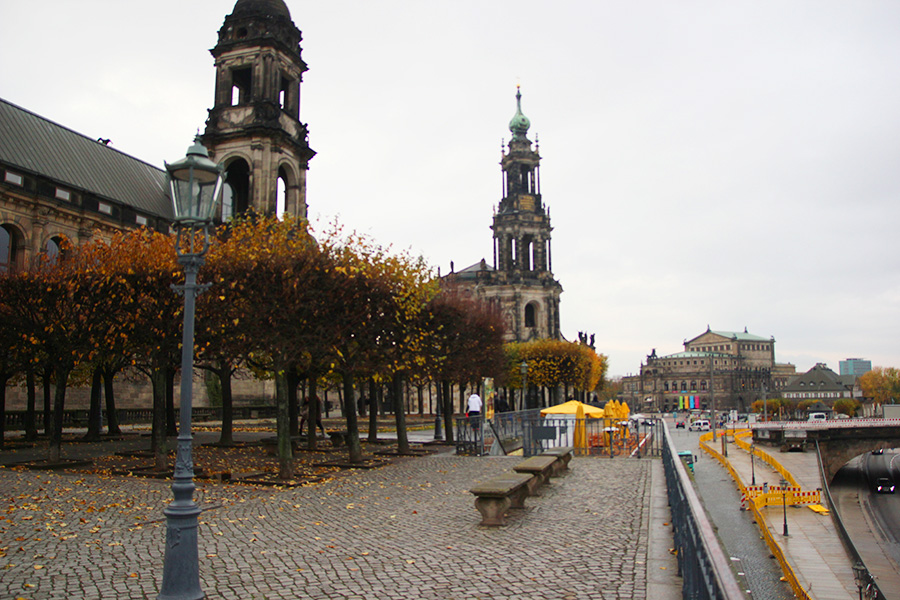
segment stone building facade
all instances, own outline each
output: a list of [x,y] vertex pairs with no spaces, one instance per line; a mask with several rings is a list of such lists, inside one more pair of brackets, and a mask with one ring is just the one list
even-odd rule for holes
[[639,374],[623,378],[623,398],[636,410],[658,411],[691,410],[732,410],[748,412],[753,401],[776,395],[794,372],[794,365],[775,363],[775,338],[765,338],[748,333],[746,329],[742,332],[713,331],[708,328],[706,332],[684,343],[684,351],[659,357],[654,349],[641,366]]
[[91,139],[8,102],[0,99],[0,194],[0,271],[5,272],[26,268],[42,254],[57,255],[64,240],[76,246],[98,237],[109,237],[113,232],[131,227],[145,226],[167,231],[172,217],[172,207],[167,195],[164,171],[118,151],[107,145],[108,140]]
[[847,398],[862,399],[862,392],[857,384],[858,376],[852,374],[848,375],[839,375],[832,370],[824,363],[818,363],[807,372],[793,376],[782,391],[783,398],[798,400],[818,400],[833,403],[836,399]]
[[[129,228],[148,227],[168,233],[174,214],[164,170],[114,149],[107,140],[90,138],[0,99],[0,273],[27,268],[38,256],[59,254],[64,239],[76,246]],[[215,161],[226,165],[226,178],[219,216],[224,220],[250,209],[267,214],[286,213],[306,218],[306,171],[314,152],[309,148],[307,126],[299,121],[301,79],[308,67],[301,57],[301,32],[294,24],[284,0],[238,0],[220,28],[217,45],[211,50],[217,70],[214,102],[201,139]],[[123,408],[147,406],[151,389],[140,376],[116,381],[117,404]],[[235,380],[234,397],[271,397],[271,386],[248,377]],[[69,407],[80,408],[87,403],[88,390],[74,388],[67,395]],[[10,410],[24,406],[24,391],[11,388],[8,397]],[[206,398],[205,386],[195,373],[195,399],[201,405]]]
[[550,215],[541,192],[539,147],[527,138],[530,121],[521,111],[521,91],[516,91],[517,110],[509,124],[512,136],[501,158],[504,195],[495,211],[493,219],[493,262],[489,265],[485,259],[458,272],[452,272],[441,280],[444,286],[451,286],[496,308],[503,317],[506,327],[506,340],[523,342],[535,339],[561,338],[559,305],[562,287],[552,274],[551,234]]
[[227,16],[218,34],[218,44],[210,51],[215,59],[216,77],[214,100],[202,139],[213,160],[224,165],[226,172],[221,209],[223,220],[250,209],[261,214],[290,214],[303,218],[307,217],[306,180],[309,161],[316,154],[309,146],[307,125],[300,122],[300,92],[303,73],[309,70],[301,55],[301,32],[295,25],[283,0],[238,0],[231,14]]

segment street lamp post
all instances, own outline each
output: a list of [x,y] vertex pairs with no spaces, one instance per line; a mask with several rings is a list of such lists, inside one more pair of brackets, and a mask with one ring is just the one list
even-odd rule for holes
[[750,450],[751,458],[752,481],[752,485],[754,486],[756,485],[755,478],[755,462],[754,458],[755,446],[751,444]]
[[201,511],[193,499],[194,485],[193,478],[191,418],[194,328],[196,296],[207,286],[197,284],[197,276],[209,246],[209,229],[222,186],[222,167],[212,162],[205,147],[200,144],[198,137],[189,149],[185,158],[172,164],[165,164],[175,211],[175,225],[177,229],[176,250],[178,263],[185,269],[185,284],[174,288],[183,294],[185,303],[182,351],[180,413],[176,460],[172,488],[174,500],[163,510],[167,520],[166,542],[163,575],[159,600],[198,600],[206,596],[200,587],[198,553],[198,517]]
[[527,400],[527,381],[528,363],[524,359],[520,365],[520,369],[522,381],[522,410],[526,410],[528,408],[526,404]]
[[786,488],[789,482],[785,479],[781,479],[780,484],[782,489],[783,501],[783,534],[786,538],[789,535],[788,530],[788,526],[786,518]]
[[438,441],[442,441],[444,438],[442,423],[443,416],[442,415],[443,391],[440,386],[438,389],[438,398],[435,415],[435,423],[434,440]]

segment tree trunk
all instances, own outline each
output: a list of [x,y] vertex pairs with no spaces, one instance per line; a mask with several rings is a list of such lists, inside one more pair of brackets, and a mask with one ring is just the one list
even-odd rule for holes
[[155,470],[164,471],[168,469],[168,453],[166,435],[166,397],[167,369],[163,367],[152,367],[150,375],[153,399],[153,408],[151,438],[151,449],[153,454],[154,466]]
[[[165,406],[166,428],[166,435],[173,437],[178,435],[178,427],[176,421],[174,402],[174,390],[175,368],[166,368],[165,391]],[[181,377],[192,377],[192,370],[186,374],[182,372]]]
[[43,414],[43,425],[44,435],[48,437],[51,435],[52,423],[52,411],[51,402],[52,398],[50,386],[51,386],[53,372],[52,367],[47,366],[44,368],[43,379],[43,403],[44,407]]
[[297,385],[293,386],[295,391],[292,395],[288,394],[289,402],[289,415],[291,436],[297,436],[301,434],[299,422],[300,414],[300,398],[305,397],[307,385],[307,379],[302,377],[297,373],[298,381]]
[[395,420],[397,432],[398,450],[401,453],[408,453],[410,448],[408,438],[406,424],[406,416],[405,403],[402,399],[403,373],[399,371],[394,374],[392,381],[393,394],[395,405]]
[[117,412],[115,405],[114,384],[113,384],[115,373],[113,368],[108,367],[103,369],[104,394],[106,403],[107,417],[107,436],[117,436],[121,434]]
[[289,408],[287,375],[285,370],[276,368],[275,374],[276,392],[276,421],[277,445],[279,468],[279,478],[285,480],[293,478],[293,465],[292,444],[290,426],[290,412]]
[[5,441],[6,404],[6,386],[10,377],[4,374],[5,375],[0,376],[0,448],[3,448]]
[[54,397],[54,402],[53,411],[51,419],[50,438],[48,449],[48,461],[55,464],[61,460],[61,446],[63,423],[62,423],[66,389],[70,369],[67,365],[58,364],[55,370],[56,386]]
[[[358,422],[355,410],[347,410],[345,415],[347,427],[347,441],[349,452],[349,460],[351,463],[356,462],[362,462],[362,454],[359,436]],[[343,372],[342,376],[344,387],[344,394],[345,398],[352,398],[354,389],[354,376],[349,372]]]
[[449,381],[441,381],[442,391],[439,400],[442,404],[441,409],[443,414],[445,427],[445,438],[448,444],[454,444],[453,418],[454,414],[452,403],[451,387]]
[[33,369],[29,368],[26,373],[27,403],[25,421],[25,437],[26,441],[33,441],[37,438],[36,417],[36,383]]
[[369,390],[369,420],[368,441],[371,443],[377,443],[377,424],[379,409],[379,398],[378,387],[373,377],[368,380]]
[[219,444],[225,446],[231,446],[234,444],[233,435],[233,406],[232,383],[231,379],[232,369],[230,364],[222,363],[219,367],[216,372],[219,379],[221,389],[222,411],[222,421]]
[[309,388],[307,398],[308,405],[307,420],[307,449],[313,451],[317,448],[317,423],[321,418],[319,411],[319,403],[317,397],[317,383],[318,375],[314,372],[310,372],[308,380],[309,382]]
[[285,376],[288,407],[290,436],[295,437],[303,434],[299,430],[299,423],[298,419],[299,413],[299,407],[298,388],[301,381],[300,375],[296,368],[292,368],[286,371]]
[[88,416],[88,428],[83,440],[90,441],[99,441],[101,432],[102,420],[101,401],[102,403],[102,380],[101,371],[99,366],[95,366],[92,370],[90,400]]

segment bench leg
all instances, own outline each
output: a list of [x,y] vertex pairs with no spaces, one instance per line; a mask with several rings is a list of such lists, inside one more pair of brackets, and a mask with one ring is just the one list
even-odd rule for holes
[[510,508],[519,509],[525,509],[525,500],[529,495],[527,486],[522,486],[517,490],[510,495],[511,504]]
[[475,507],[481,513],[482,517],[481,525],[490,526],[500,526],[505,525],[504,517],[512,502],[508,497],[499,498],[491,497],[478,497],[475,501]]
[[531,477],[527,484],[528,494],[530,496],[538,496],[540,495],[538,491],[539,487],[542,485],[543,481],[541,475],[536,474]]

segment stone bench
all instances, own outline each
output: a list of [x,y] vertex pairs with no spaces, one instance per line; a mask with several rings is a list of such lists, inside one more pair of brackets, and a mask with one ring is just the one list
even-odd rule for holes
[[545,450],[542,454],[542,456],[554,456],[556,459],[551,472],[551,477],[557,477],[567,470],[569,463],[574,455],[574,448],[571,446],[562,446]]
[[333,447],[340,447],[349,445],[349,433],[345,430],[328,430],[326,432],[331,442]]
[[468,491],[476,496],[475,503],[476,508],[482,516],[481,524],[487,526],[501,526],[505,524],[504,516],[509,508],[524,508],[524,500],[529,494],[529,482],[534,479],[533,475],[522,473],[504,473],[479,484]]
[[557,460],[557,456],[549,456],[541,455],[531,457],[516,465],[513,470],[518,473],[533,475],[533,479],[528,484],[529,490],[529,495],[536,496],[538,488],[548,482]]

